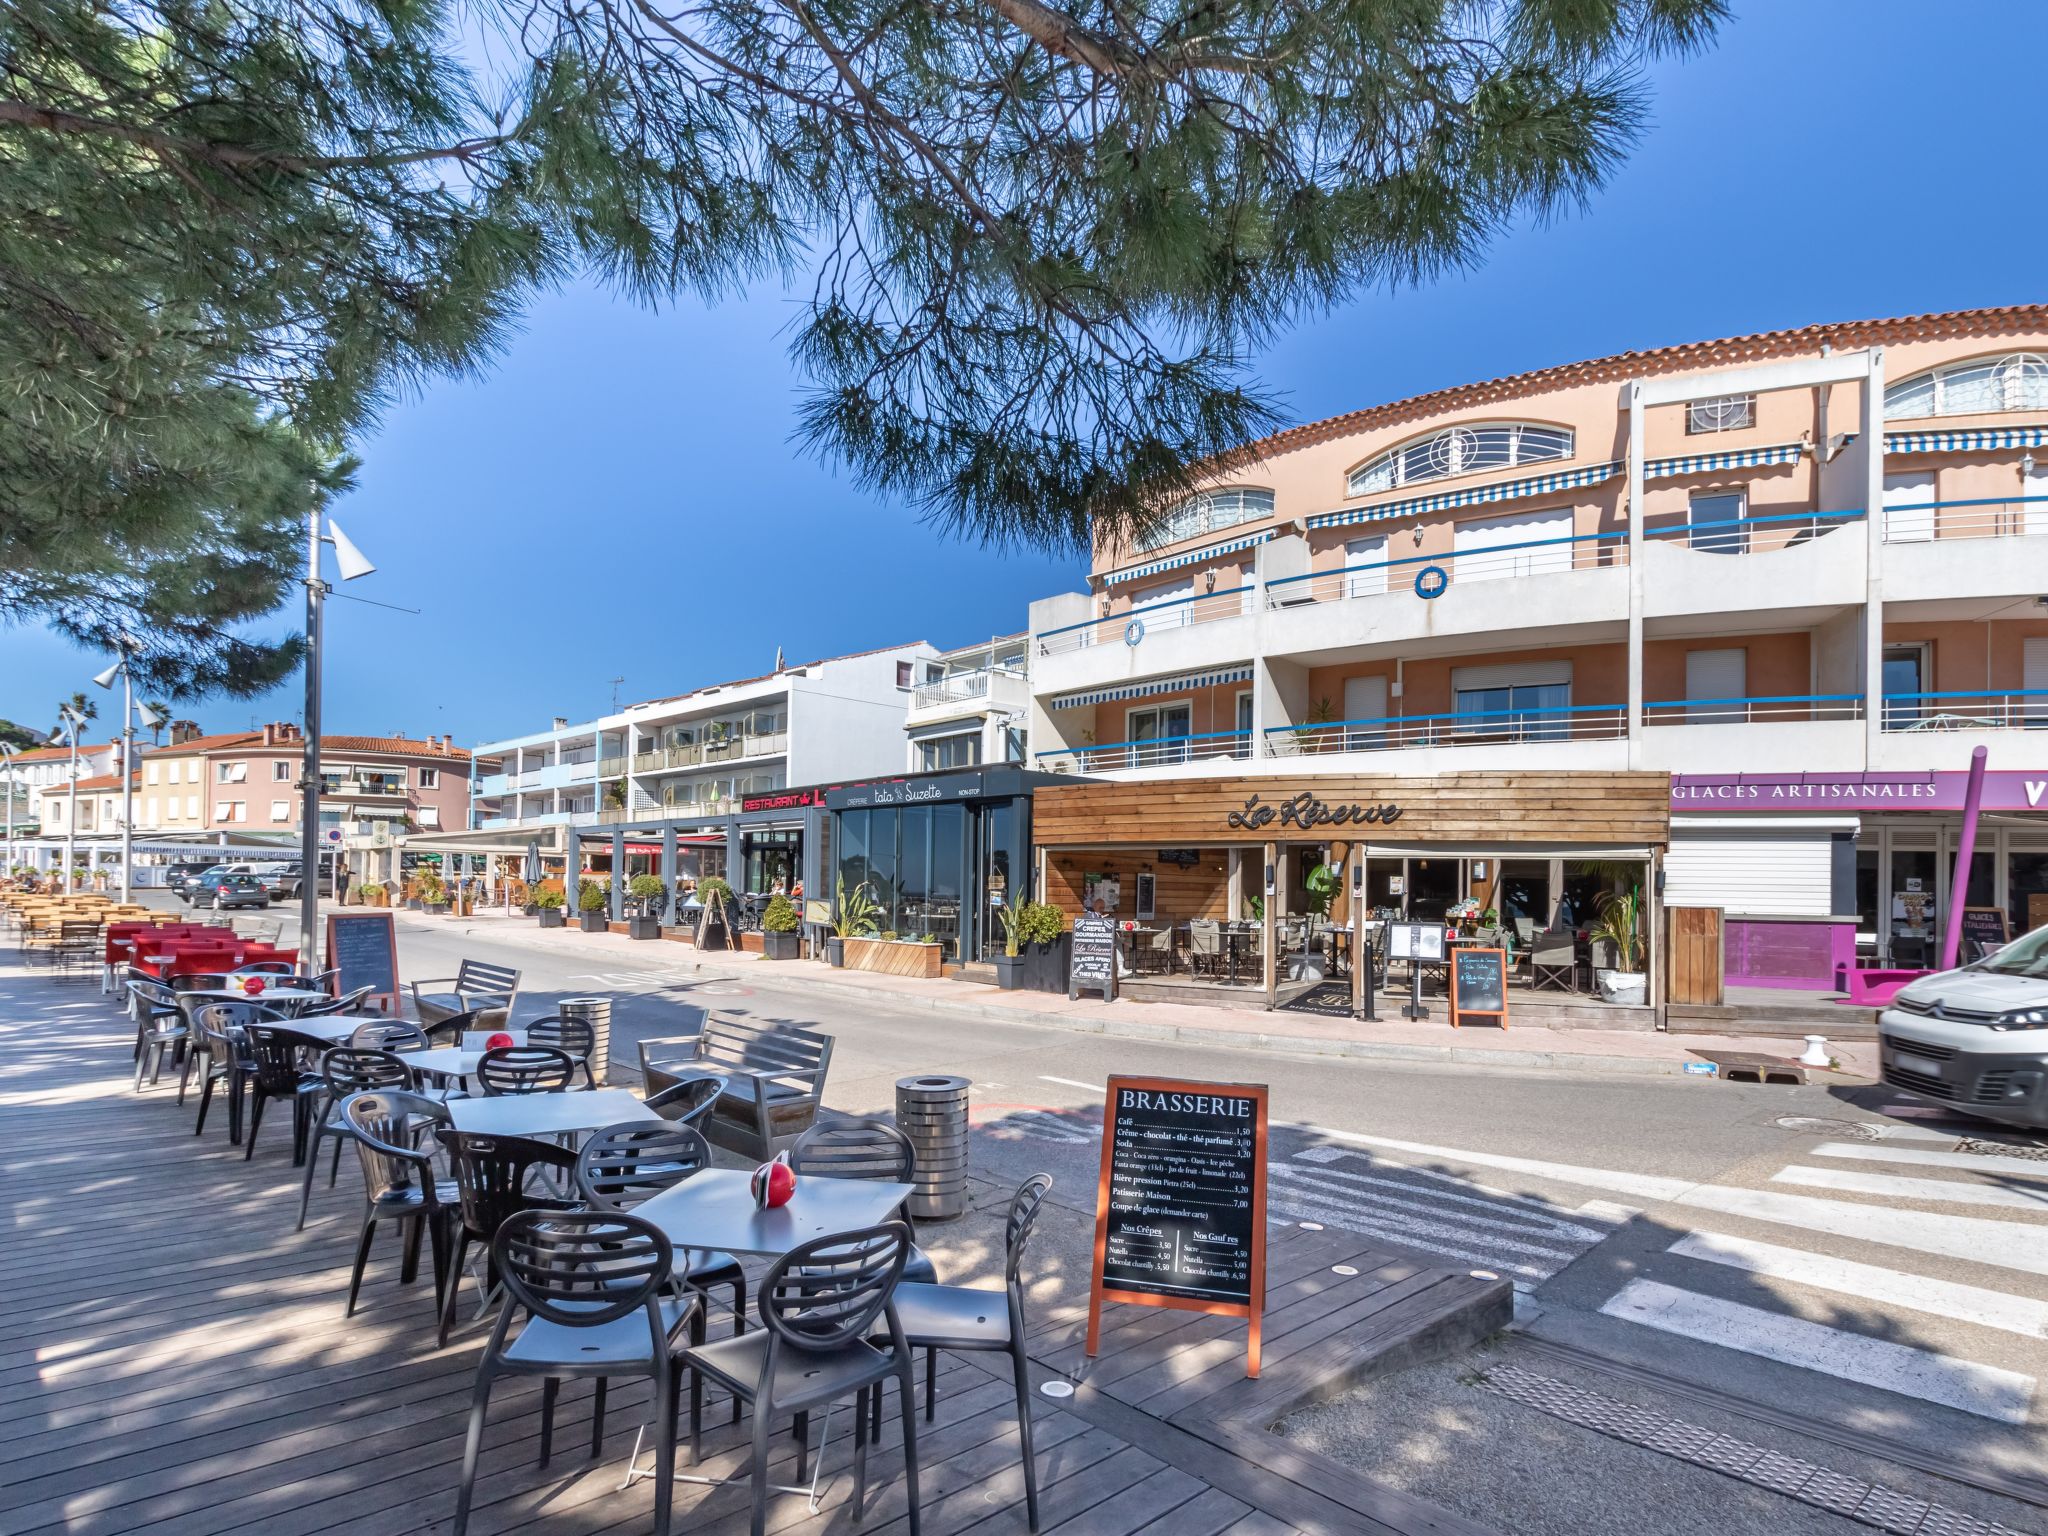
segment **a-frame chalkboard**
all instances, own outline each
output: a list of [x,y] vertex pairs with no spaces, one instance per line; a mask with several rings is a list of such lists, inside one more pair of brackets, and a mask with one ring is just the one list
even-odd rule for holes
[[393,916],[387,911],[374,912],[332,913],[327,916],[325,951],[327,968],[337,971],[333,987],[335,996],[343,996],[366,985],[374,989],[364,1002],[388,1013],[396,1013],[401,1003]]

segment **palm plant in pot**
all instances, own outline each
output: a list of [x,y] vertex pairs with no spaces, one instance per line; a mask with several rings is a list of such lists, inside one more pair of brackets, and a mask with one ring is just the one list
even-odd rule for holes
[[1604,946],[1615,960],[1613,968],[1595,967],[1595,979],[1603,999],[1615,1003],[1640,1005],[1646,1000],[1647,976],[1642,967],[1645,954],[1642,896],[1639,886],[1624,891],[1603,893],[1598,902],[1599,916],[1588,930],[1588,938],[1596,953]]
[[529,905],[543,928],[562,927],[565,921],[565,897],[562,890],[546,886],[534,886],[529,895]]
[[418,882],[418,889],[422,910],[430,914],[441,914],[446,912],[448,907],[446,886],[438,873],[430,871],[421,876]]
[[849,892],[842,876],[836,885],[834,917],[831,934],[827,941],[827,960],[833,967],[844,967],[844,946],[846,939],[868,936],[878,931],[878,909],[865,884],[859,885]]
[[1017,990],[1023,987],[1024,959],[1020,951],[1021,908],[1006,903],[994,910],[1003,935],[1003,952],[994,960],[999,990]]
[[578,898],[579,920],[582,931],[589,933],[603,933],[608,931],[608,898],[605,889],[596,882],[587,880],[580,883]]
[[794,959],[801,957],[800,919],[795,905],[786,894],[778,892],[771,898],[762,916],[764,955],[769,960]]
[[628,892],[636,904],[636,909],[629,919],[629,936],[634,939],[657,939],[661,938],[660,904],[666,894],[666,887],[660,878],[651,874],[633,876],[628,886]]

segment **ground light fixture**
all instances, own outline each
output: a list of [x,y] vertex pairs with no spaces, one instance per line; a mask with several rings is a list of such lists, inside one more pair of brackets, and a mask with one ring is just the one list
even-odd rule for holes
[[306,605],[305,697],[301,789],[299,946],[302,965],[315,970],[321,847],[319,812],[320,787],[321,684],[323,600],[330,588],[321,575],[321,545],[332,544],[340,579],[351,581],[375,572],[376,567],[330,518],[324,521],[318,500],[308,513],[308,561],[305,579]]

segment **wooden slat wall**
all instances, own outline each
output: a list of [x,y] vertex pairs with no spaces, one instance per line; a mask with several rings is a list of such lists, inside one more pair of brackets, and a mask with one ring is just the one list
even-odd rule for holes
[[[1668,841],[1669,776],[1650,772],[1584,772],[1580,773],[1455,773],[1423,778],[1294,775],[1111,783],[1041,788],[1034,795],[1033,820],[1036,842],[1049,847],[1128,845],[1174,846],[1358,837],[1389,842],[1531,842],[1661,845]],[[1273,821],[1258,829],[1232,829],[1226,819],[1256,793],[1263,804],[1277,805],[1306,790],[1328,804],[1399,805],[1402,815],[1388,825],[1325,825],[1307,831]]]
[[1723,1004],[1723,914],[1721,908],[1697,907],[1671,907],[1667,909],[1669,982],[1669,1003],[1717,1005]]
[[1200,861],[1190,869],[1158,862],[1151,851],[1058,853],[1048,856],[1046,900],[1071,917],[1082,910],[1085,874],[1111,875],[1121,879],[1121,904],[1113,917],[1132,920],[1137,917],[1135,874],[1148,869],[1156,879],[1155,912],[1160,921],[1182,921],[1193,918],[1222,919],[1227,916],[1228,870],[1229,853],[1223,849],[1200,849]]

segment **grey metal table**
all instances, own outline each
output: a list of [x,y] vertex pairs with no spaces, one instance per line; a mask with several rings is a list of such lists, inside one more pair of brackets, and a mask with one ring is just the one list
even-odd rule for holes
[[888,1220],[916,1190],[911,1183],[841,1179],[815,1176],[799,1178],[791,1201],[780,1207],[764,1210],[756,1208],[747,1171],[705,1168],[635,1208],[635,1214],[659,1227],[676,1246],[776,1258],[820,1236],[870,1227]]
[[[628,1122],[668,1123],[630,1092],[614,1088],[591,1091],[561,1091],[449,1100],[448,1106],[456,1131],[489,1135],[540,1137],[585,1132],[609,1125]],[[692,1246],[706,1246],[701,1240]]]
[[[373,1018],[362,1016],[334,1015],[308,1019],[286,1018],[269,1027],[279,1028],[333,1045],[344,1044],[363,1024],[375,1022]],[[261,999],[243,999],[261,1004]]]

